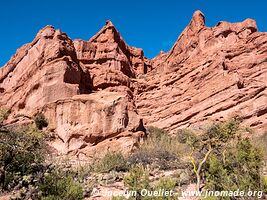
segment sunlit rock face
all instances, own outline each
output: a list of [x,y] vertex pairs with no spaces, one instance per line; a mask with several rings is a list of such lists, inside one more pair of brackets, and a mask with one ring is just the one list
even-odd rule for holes
[[175,44],[169,52],[160,54],[152,60],[153,71],[147,75],[146,88],[143,84],[143,91],[136,97],[136,103],[139,114],[144,120],[146,124],[152,125],[175,132],[178,128],[193,127],[197,127],[208,122],[223,121],[232,118],[239,119],[243,124],[260,132],[267,129],[267,33],[262,33],[257,31],[256,21],[250,19],[237,23],[220,22],[214,27],[210,28],[205,26],[205,19],[203,14],[197,10],[189,24],[178,38]]
[[69,154],[80,157],[88,157],[104,153],[109,150],[130,152],[138,146],[145,134],[144,126],[156,126],[174,133],[180,128],[195,127],[215,121],[224,121],[231,118],[237,118],[245,125],[259,132],[267,129],[267,33],[257,32],[256,21],[249,19],[237,23],[219,22],[214,28],[206,27],[204,15],[197,10],[189,24],[178,38],[171,50],[166,53],[162,52],[151,60],[146,58],[142,49],[128,46],[115,27],[110,21],[94,36],[89,40],[72,40],[65,34],[50,25],[40,30],[32,42],[21,47],[5,66],[0,69],[0,106],[10,108],[12,113],[6,123],[22,123],[18,116],[24,116],[28,124],[35,113],[40,112],[44,113],[49,122],[48,130],[54,132],[56,136],[50,143],[60,154]]

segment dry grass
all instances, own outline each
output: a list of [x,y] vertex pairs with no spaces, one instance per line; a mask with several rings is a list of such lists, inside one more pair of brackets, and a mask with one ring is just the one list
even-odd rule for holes
[[189,149],[187,145],[180,143],[177,137],[172,137],[165,132],[164,130],[153,127],[148,127],[148,137],[138,151],[132,154],[128,159],[131,165],[135,164],[152,165],[161,169],[169,169],[178,168],[180,164],[180,158],[184,156]]
[[266,146],[267,142],[267,131],[266,131],[261,135],[252,139],[252,144],[261,151],[262,154],[266,164],[267,162],[267,150]]

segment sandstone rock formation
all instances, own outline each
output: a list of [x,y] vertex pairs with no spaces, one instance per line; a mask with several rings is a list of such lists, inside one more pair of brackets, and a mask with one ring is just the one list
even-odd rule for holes
[[137,107],[140,115],[148,125],[152,125],[172,131],[181,128],[198,126],[209,121],[222,121],[231,118],[238,118],[247,126],[260,131],[266,130],[267,126],[267,33],[261,33],[257,31],[256,21],[250,19],[237,23],[220,22],[213,28],[206,27],[204,16],[200,11],[197,11],[189,24],[182,33],[170,51],[153,59],[153,71],[145,76],[148,80],[147,87],[152,89],[147,89],[136,97]]
[[118,86],[125,86],[130,87],[130,78],[134,78],[141,74],[147,73],[151,68],[149,60],[145,58],[143,50],[133,47],[129,47],[124,41],[118,32],[115,28],[111,21],[107,21],[105,26],[94,36],[88,41],[78,40],[74,40],[74,45],[76,49],[78,58],[81,66],[89,71],[91,75],[93,84],[93,90],[104,89],[109,87]]
[[96,152],[104,152],[107,150],[121,150],[124,152],[128,152],[134,149],[139,144],[140,140],[143,136],[144,129],[133,104],[125,94],[117,92],[111,92],[101,91],[99,92],[90,94],[76,95],[67,99],[62,99],[46,104],[42,109],[42,111],[49,120],[49,125],[51,129],[55,129],[59,139],[51,142],[52,146],[62,153],[69,153],[78,155],[83,158],[84,155],[93,157]]
[[82,93],[86,90],[90,90],[89,84],[84,82],[86,75],[75,61],[77,60],[74,46],[72,40],[68,38],[66,34],[54,29],[52,26],[47,26],[38,33],[32,43],[25,45],[17,51],[17,52],[5,66],[1,68],[0,75],[1,99],[1,104],[6,106],[14,111],[20,111],[26,114],[31,114],[36,110],[34,109],[40,107],[48,103],[63,98],[71,97],[74,95]]
[[[105,153],[104,149],[117,150],[128,152],[138,145],[145,130],[139,117],[133,101],[133,95],[130,89],[130,78],[137,76],[140,70],[144,70],[149,62],[144,56],[142,50],[127,46],[112,24],[108,22],[100,32],[89,41],[78,40],[74,42],[64,33],[49,26],[39,31],[33,42],[22,47],[0,71],[0,80],[1,96],[0,103],[1,107],[11,108],[12,114],[7,122],[14,123],[21,120],[19,116],[31,117],[38,112],[43,112],[49,121],[49,131],[55,131],[57,138],[50,143],[60,153],[66,153],[79,156],[92,156],[96,151]],[[132,70],[131,65],[137,66]],[[107,88],[103,92],[97,91]]]
[[42,28],[32,42],[21,47],[5,66],[0,69],[0,106],[10,108],[12,113],[6,123],[15,123],[19,120],[17,116],[24,116],[31,117],[38,112],[43,112],[49,121],[49,130],[55,132],[57,136],[50,144],[60,153],[76,155],[80,157],[93,155],[108,149],[128,152],[138,145],[144,134],[143,121],[146,126],[156,126],[174,133],[181,128],[200,126],[209,122],[226,120],[230,118],[239,118],[243,124],[260,132],[267,129],[267,33],[258,32],[256,22],[250,19],[237,23],[220,22],[214,27],[210,28],[205,26],[205,17],[200,11],[196,11],[191,21],[179,37],[170,51],[166,53],[161,52],[158,56],[150,60],[145,57],[142,49],[128,46],[114,26],[110,21],[94,36],[89,41],[79,40],[72,40],[64,33],[49,26]]

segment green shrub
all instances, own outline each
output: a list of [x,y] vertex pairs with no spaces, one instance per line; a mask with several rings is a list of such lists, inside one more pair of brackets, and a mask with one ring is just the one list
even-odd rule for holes
[[195,146],[199,142],[199,138],[197,137],[195,133],[188,129],[179,129],[176,134],[177,136],[178,141],[182,144],[189,144]]
[[107,152],[107,154],[94,165],[94,171],[101,172],[101,173],[113,171],[118,171],[116,172],[123,171],[127,171],[129,167],[126,160],[123,155],[119,152]]
[[237,143],[233,145],[226,150],[223,155],[219,152],[213,153],[211,157],[208,160],[205,169],[206,189],[210,190],[221,191],[229,190],[233,191],[237,190],[246,191],[261,191],[265,189],[265,185],[264,180],[261,175],[262,165],[263,167],[262,157],[260,153],[257,149],[253,147],[249,139],[240,139]]
[[38,113],[34,115],[34,120],[36,127],[40,130],[44,129],[43,128],[48,126],[48,122],[43,113]]
[[261,182],[262,184],[263,190],[265,193],[266,195],[267,191],[267,177],[266,176],[262,176],[261,178]]
[[46,152],[45,144],[45,140],[42,132],[39,131],[30,127],[15,127],[11,129],[3,128],[0,129],[0,178],[0,188],[2,192],[7,192],[15,190],[14,197],[16,199],[32,199],[63,200],[76,200],[83,199],[83,192],[82,187],[73,179],[78,179],[79,174],[70,170],[65,172],[63,169],[58,169],[53,166],[47,165],[44,163],[45,158],[44,156]]
[[4,129],[0,130],[0,164],[2,176],[1,182],[1,186],[2,190],[9,190],[16,186],[23,176],[35,173],[42,167],[44,148],[44,141],[42,133],[41,133],[34,129],[28,127],[23,129]]
[[[153,190],[158,191],[161,189],[162,190],[171,192],[172,190],[174,193],[174,190],[176,186],[176,181],[170,178],[161,178],[158,183]],[[152,199],[161,200],[175,200],[178,198],[174,195],[170,196],[170,195],[168,196],[163,196],[155,197]]]
[[45,176],[43,181],[40,185],[40,189],[42,192],[42,196],[43,194],[42,200],[82,200],[83,198],[83,190],[80,184],[74,181],[74,177],[72,175],[58,169],[54,169],[53,171]]
[[176,181],[172,179],[168,178],[161,178],[157,186],[156,185],[156,189],[160,189],[168,191],[174,190],[174,189],[176,185]]
[[72,169],[76,174],[78,179],[79,180],[83,180],[90,176],[92,171],[92,167],[89,165],[80,165]]
[[129,174],[124,177],[124,185],[127,186],[128,190],[131,191],[136,191],[136,196],[132,197],[130,197],[130,199],[143,200],[173,200],[178,198],[173,195],[174,196],[143,196],[141,195],[141,191],[145,189],[151,191],[159,191],[160,189],[165,191],[169,191],[169,192],[174,190],[176,185],[176,181],[171,179],[165,178],[160,179],[156,186],[151,186],[150,184],[148,172],[142,165],[138,165],[134,166],[130,169]]
[[192,171],[194,172],[196,179],[196,190],[200,192],[201,183],[203,182],[203,178],[204,168],[206,164],[208,159],[210,159],[212,154],[216,156],[220,154],[224,161],[225,159],[225,152],[228,147],[226,146],[231,144],[238,138],[240,138],[240,130],[239,123],[233,119],[223,123],[216,123],[209,127],[205,129],[200,130],[199,133],[188,137],[190,138],[185,140],[190,147],[190,152],[188,153],[188,157],[191,162],[192,167]]
[[239,137],[242,130],[238,121],[234,120],[230,120],[223,123],[215,123],[206,130],[205,130],[204,134],[200,135],[203,136],[199,139],[204,142],[207,141],[213,145],[215,145],[218,147],[219,147],[230,141]]
[[141,191],[144,189],[150,189],[148,173],[142,165],[137,165],[129,169],[129,174],[124,177],[124,185],[127,186],[130,191],[136,191],[137,195],[136,197],[132,197],[132,198],[137,199],[144,199],[141,195]]

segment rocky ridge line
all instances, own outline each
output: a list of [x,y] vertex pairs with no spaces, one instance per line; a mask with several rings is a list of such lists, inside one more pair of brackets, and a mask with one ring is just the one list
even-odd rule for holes
[[139,145],[145,133],[143,122],[147,126],[156,126],[174,133],[180,128],[197,127],[210,122],[219,121],[224,121],[230,118],[237,118],[245,125],[259,132],[266,130],[267,126],[267,33],[258,32],[256,22],[250,19],[237,23],[220,22],[214,27],[210,28],[205,25],[205,17],[200,11],[196,11],[191,21],[179,37],[170,51],[166,53],[162,52],[156,57],[150,60],[145,57],[142,49],[128,46],[114,26],[110,21],[94,36],[89,41],[79,40],[72,40],[65,34],[50,25],[40,30],[32,42],[21,47],[5,66],[0,69],[0,106],[11,108],[12,112],[6,124],[16,124],[32,123],[31,117],[38,112],[43,112],[48,119],[49,125],[48,130],[54,132],[57,137],[50,143],[59,153],[75,155],[80,158],[89,157],[110,150],[119,150],[125,152],[130,152]]

